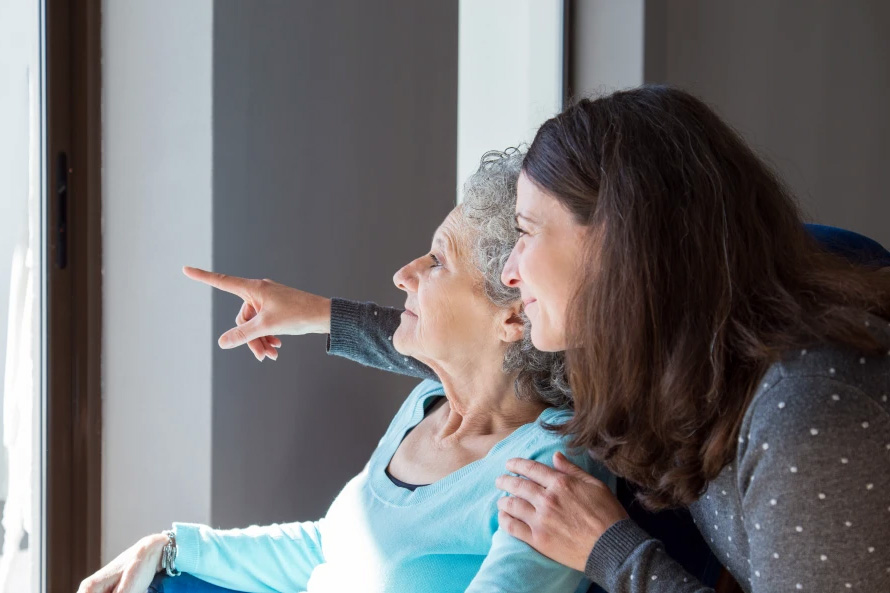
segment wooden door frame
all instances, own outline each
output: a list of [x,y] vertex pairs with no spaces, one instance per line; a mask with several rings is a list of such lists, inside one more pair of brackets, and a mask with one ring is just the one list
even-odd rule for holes
[[[46,193],[44,238],[46,281],[46,353],[45,548],[45,590],[49,593],[73,593],[84,578],[99,568],[101,548],[101,278],[102,260],[101,209],[101,0],[45,0],[44,30],[46,133],[45,157]],[[59,165],[62,154],[67,156],[67,166]]]

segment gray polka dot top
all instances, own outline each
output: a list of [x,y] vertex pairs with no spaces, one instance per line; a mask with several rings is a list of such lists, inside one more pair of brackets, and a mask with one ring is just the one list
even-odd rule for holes
[[[871,316],[867,321],[889,349],[881,357],[865,357],[851,350],[828,346],[791,352],[769,369],[744,417],[734,462],[726,466],[700,499],[689,507],[695,522],[714,553],[744,590],[757,593],[807,591],[817,593],[853,591],[890,592],[890,365],[890,322]],[[587,576],[612,593],[711,592],[664,553],[664,547],[629,519],[612,526],[596,544],[587,562]]]

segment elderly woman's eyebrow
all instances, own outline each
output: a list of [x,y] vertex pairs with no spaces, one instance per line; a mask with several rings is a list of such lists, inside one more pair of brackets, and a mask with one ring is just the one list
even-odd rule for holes
[[447,252],[456,253],[456,246],[454,242],[447,232],[442,232],[434,237],[433,244],[434,246],[437,245]]

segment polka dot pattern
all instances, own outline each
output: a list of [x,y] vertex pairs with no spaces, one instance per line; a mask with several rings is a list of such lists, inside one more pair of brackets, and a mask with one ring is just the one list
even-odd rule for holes
[[[738,439],[739,455],[731,471],[728,465],[692,508],[696,517],[709,514],[713,520],[698,524],[717,555],[741,583],[749,584],[753,593],[794,590],[819,592],[845,589],[864,573],[873,579],[890,573],[890,554],[880,555],[881,543],[890,547],[890,534],[884,534],[873,517],[875,513],[890,513],[890,456],[890,421],[884,389],[870,396],[844,383],[854,369],[869,369],[873,363],[864,355],[821,367],[824,379],[800,379],[801,389],[786,389],[788,381],[769,380],[761,382],[759,412],[765,423],[744,422]],[[822,352],[807,351],[807,360],[814,365],[824,360]],[[857,552],[844,545],[849,541],[863,541]],[[884,417],[876,416],[875,403],[883,404]],[[797,405],[799,397],[808,397],[812,403]],[[880,473],[875,464],[884,455]],[[834,458],[836,466],[824,463]],[[875,443],[872,434],[882,435]],[[868,495],[876,500],[867,504]],[[852,534],[837,538],[838,533]]]

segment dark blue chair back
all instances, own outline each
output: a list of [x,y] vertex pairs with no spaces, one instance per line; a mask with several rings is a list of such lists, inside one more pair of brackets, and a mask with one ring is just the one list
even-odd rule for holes
[[828,251],[843,257],[854,263],[874,267],[890,267],[890,253],[878,242],[870,238],[851,231],[835,227],[815,224],[807,224],[806,227],[809,233]]

